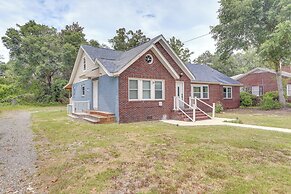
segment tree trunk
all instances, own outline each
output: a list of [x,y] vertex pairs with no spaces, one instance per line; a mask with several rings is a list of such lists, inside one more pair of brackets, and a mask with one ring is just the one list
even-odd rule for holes
[[279,101],[285,108],[286,103],[285,96],[284,98],[284,93],[282,81],[282,76],[281,63],[280,63],[278,68],[276,68],[276,76],[278,91],[279,97]]

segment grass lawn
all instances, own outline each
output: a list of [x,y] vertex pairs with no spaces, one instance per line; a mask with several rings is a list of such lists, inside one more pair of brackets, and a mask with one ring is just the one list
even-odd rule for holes
[[241,123],[248,124],[258,125],[265,126],[274,127],[287,128],[291,129],[291,108],[282,110],[274,110],[268,111],[260,110],[253,108],[247,108],[245,109],[239,109],[227,110],[226,112],[219,114],[217,114],[218,117],[229,118],[237,118],[243,122]]
[[35,139],[39,156],[38,167],[38,173],[35,178],[37,187],[41,192],[58,193],[115,193],[119,191],[123,193],[206,193],[287,193],[291,191],[291,134],[266,131],[222,126],[200,127],[179,127],[159,122],[149,122],[126,124],[116,124],[94,125],[79,121],[73,121],[68,118],[64,109],[53,111],[41,111],[33,114],[33,129],[36,135]]

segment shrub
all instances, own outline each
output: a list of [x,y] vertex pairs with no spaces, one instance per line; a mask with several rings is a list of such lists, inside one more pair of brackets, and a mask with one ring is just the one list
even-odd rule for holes
[[268,92],[264,94],[261,102],[261,108],[265,110],[267,110],[278,109],[282,107],[282,106],[279,102],[278,100],[279,98],[278,92]]
[[217,102],[215,105],[215,112],[218,113],[222,112],[224,109],[222,104],[220,103],[222,102]]
[[244,107],[248,107],[253,105],[253,95],[247,92],[241,92],[240,95],[240,105]]

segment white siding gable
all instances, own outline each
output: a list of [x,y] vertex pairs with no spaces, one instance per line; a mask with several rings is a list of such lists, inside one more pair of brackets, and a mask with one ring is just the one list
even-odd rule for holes
[[[77,71],[75,75],[73,83],[75,83],[79,82],[86,79],[83,78],[80,78],[80,76],[91,71],[97,67],[92,61],[87,54],[83,52],[78,63],[77,70]],[[83,65],[84,63],[83,62],[85,56],[86,64],[86,69],[84,72]]]

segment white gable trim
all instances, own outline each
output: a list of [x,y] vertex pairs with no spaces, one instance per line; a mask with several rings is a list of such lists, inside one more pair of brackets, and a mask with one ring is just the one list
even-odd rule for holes
[[154,45],[153,44],[153,48],[152,50],[157,57],[162,63],[164,66],[170,73],[175,79],[180,79],[180,77],[176,71],[174,69],[164,57],[160,52],[156,46]]
[[[236,80],[241,80],[239,79],[243,78],[248,75],[254,73],[258,72],[259,73],[263,72],[267,72],[275,74],[277,73],[273,70],[266,68],[257,67],[246,73],[237,77]],[[291,78],[291,73],[285,72],[286,71],[282,71],[282,76],[289,78]]]
[[[76,73],[78,69],[78,65],[80,60],[81,60],[81,57],[84,52],[84,50],[81,46],[78,51],[77,57],[75,61],[73,69],[70,77],[69,82],[65,87],[68,85],[72,84],[74,80]],[[90,56],[89,58],[91,59]]]
[[126,65],[123,67],[117,72],[112,75],[117,76],[118,76],[123,72],[136,61],[142,56],[149,50],[154,46],[152,45],[150,45],[135,57]]
[[181,60],[170,46],[166,40],[163,36],[161,36],[162,42],[160,42],[163,47],[178,65],[182,70],[190,79],[191,80],[195,80],[195,77],[186,66],[182,60]]

